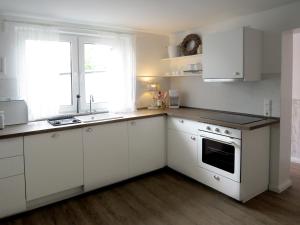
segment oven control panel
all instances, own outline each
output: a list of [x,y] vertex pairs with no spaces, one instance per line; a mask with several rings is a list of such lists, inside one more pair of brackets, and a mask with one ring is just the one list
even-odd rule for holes
[[217,134],[234,138],[241,139],[241,130],[230,128],[214,125],[204,123],[200,123],[198,126],[198,131],[203,131],[212,133]]

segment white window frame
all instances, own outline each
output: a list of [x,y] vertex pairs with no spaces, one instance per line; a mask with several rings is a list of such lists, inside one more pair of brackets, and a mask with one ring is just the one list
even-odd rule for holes
[[[87,37],[83,36],[85,37],[79,37],[78,40],[78,48],[79,52],[78,56],[79,62],[79,73],[80,93],[80,103],[81,109],[85,112],[89,112],[90,105],[86,102],[85,80],[85,76],[84,55],[84,44],[95,44],[105,45],[105,44],[109,45],[113,43],[113,39],[109,38],[97,37]],[[107,104],[108,103],[100,102],[94,102],[96,103],[92,103],[92,107],[93,111],[102,112],[108,111]]]
[[59,113],[63,114],[66,113],[72,113],[76,112],[77,104],[77,100],[76,95],[79,94],[79,86],[78,65],[78,38],[74,35],[72,35],[60,34],[59,41],[64,42],[70,42],[71,46],[70,46],[71,72],[71,90],[72,104],[70,105],[61,105],[59,111]]

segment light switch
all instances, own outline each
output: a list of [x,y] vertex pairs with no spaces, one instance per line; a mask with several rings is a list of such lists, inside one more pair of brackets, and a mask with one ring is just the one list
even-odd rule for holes
[[272,112],[271,113],[272,109],[272,100],[268,99],[264,99],[264,115],[267,116],[271,116]]

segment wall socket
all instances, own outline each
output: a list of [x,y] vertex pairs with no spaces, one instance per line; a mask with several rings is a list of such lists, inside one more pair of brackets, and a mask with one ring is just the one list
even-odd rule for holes
[[264,99],[264,116],[269,116],[267,117],[271,116],[272,112],[272,100],[268,99]]
[[0,74],[2,75],[6,75],[6,57],[0,57]]

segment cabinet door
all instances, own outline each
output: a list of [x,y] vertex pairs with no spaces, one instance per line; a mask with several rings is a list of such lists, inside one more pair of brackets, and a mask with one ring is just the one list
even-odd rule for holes
[[128,145],[127,122],[123,122],[121,123],[116,123],[96,126],[85,128],[83,130],[84,154],[84,185],[86,191],[94,189],[117,182],[128,178]]
[[80,129],[56,132],[54,133],[48,133],[29,136],[24,137],[24,148],[25,166],[26,188],[27,200],[31,200],[35,199],[83,185],[83,158],[82,135]]
[[130,177],[135,176],[155,170],[161,168],[165,166],[165,122],[166,124],[165,117],[152,117],[154,118],[141,119],[129,122],[129,173]]
[[22,174],[23,175],[14,176],[2,179],[0,179],[0,218],[14,214],[21,212],[26,210],[25,191],[25,186],[24,175]]
[[203,79],[213,79],[215,78],[224,79],[243,78],[243,28],[242,28],[231,31],[204,35],[203,40]]
[[183,132],[168,129],[168,166],[171,168],[188,176],[194,177],[195,171],[196,173],[197,163],[197,139],[196,135],[194,135]]

